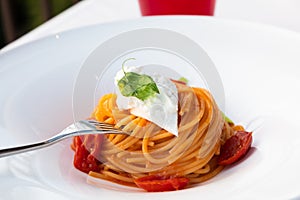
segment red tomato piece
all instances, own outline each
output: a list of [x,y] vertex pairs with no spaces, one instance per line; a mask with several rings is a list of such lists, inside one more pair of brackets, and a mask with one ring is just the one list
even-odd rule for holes
[[252,140],[252,132],[241,131],[237,131],[236,134],[229,138],[224,144],[221,148],[221,150],[218,163],[220,165],[228,165],[232,164],[237,161],[241,158],[247,153],[251,146]]
[[[90,144],[88,148],[83,142],[84,137],[79,137],[78,135],[75,139],[74,137],[75,148],[75,152],[73,164],[79,170],[83,172],[88,173],[91,171],[98,171],[100,170],[99,166],[100,162],[94,157],[100,150],[102,141],[102,137],[98,137],[101,135],[97,135],[94,139],[94,144],[91,146]],[[90,152],[86,149],[89,148],[93,150]],[[91,137],[92,136],[88,136],[89,141]]]
[[188,185],[189,181],[189,179],[184,177],[167,177],[156,175],[149,175],[151,176],[147,176],[139,178],[134,181],[138,187],[139,187],[149,192],[159,192],[168,191],[179,190],[184,188]]

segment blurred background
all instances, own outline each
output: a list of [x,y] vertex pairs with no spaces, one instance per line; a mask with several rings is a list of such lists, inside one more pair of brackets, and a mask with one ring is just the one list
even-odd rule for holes
[[0,18],[1,16],[0,25],[0,49],[9,43],[33,29],[66,9],[75,4],[81,0],[0,0]]
[[[30,41],[55,33],[84,26],[113,21],[131,19],[135,19],[141,17],[138,0],[46,0],[0,0],[0,50],[6,49],[7,50]],[[286,29],[300,33],[300,0],[216,0],[216,8],[214,18],[230,19],[251,22],[273,26]],[[48,20],[55,16],[78,2],[78,4],[54,19]],[[31,32],[17,41],[10,43],[30,31]],[[49,20],[49,22],[44,25],[37,28],[36,27]],[[168,0],[160,0],[164,2]],[[188,2],[186,0],[181,1]]]

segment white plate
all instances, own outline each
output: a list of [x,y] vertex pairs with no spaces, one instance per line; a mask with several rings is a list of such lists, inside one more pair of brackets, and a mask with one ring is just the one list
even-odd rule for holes
[[44,139],[59,131],[72,121],[72,94],[73,84],[80,67],[91,51],[108,39],[123,32],[143,28],[162,28],[178,32],[190,38],[203,47],[216,65],[224,85],[226,101],[226,112],[235,121],[244,125],[249,129],[255,129],[253,148],[247,159],[225,170],[216,177],[196,187],[176,192],[154,193],[126,192],[94,187],[85,183],[85,177],[72,167],[72,154],[67,141],[37,152],[0,160],[0,194],[3,199],[19,199],[25,196],[31,199],[71,199],[97,199],[101,198],[120,199],[194,199],[198,197],[208,199],[224,198],[229,199],[251,199],[255,198],[282,199],[300,198],[300,174],[298,170],[300,166],[299,156],[300,152],[299,117],[300,63],[299,55],[300,49],[300,35],[279,29],[241,22],[227,21],[206,17],[152,17],[137,20],[93,26],[66,32],[34,42],[0,55],[0,120],[1,146],[15,145]]

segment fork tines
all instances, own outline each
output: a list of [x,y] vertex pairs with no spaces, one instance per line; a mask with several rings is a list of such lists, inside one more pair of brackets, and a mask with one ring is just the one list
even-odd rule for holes
[[95,126],[96,128],[100,130],[105,130],[103,131],[108,130],[106,131],[114,130],[118,130],[118,128],[114,127],[114,125],[102,122],[92,120],[88,120],[88,122]]

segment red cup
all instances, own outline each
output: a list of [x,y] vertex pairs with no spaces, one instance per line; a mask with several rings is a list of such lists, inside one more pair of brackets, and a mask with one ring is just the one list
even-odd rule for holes
[[208,15],[212,16],[214,15],[215,5],[216,0],[139,0],[139,4],[141,12],[143,16],[160,15]]

